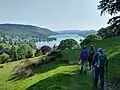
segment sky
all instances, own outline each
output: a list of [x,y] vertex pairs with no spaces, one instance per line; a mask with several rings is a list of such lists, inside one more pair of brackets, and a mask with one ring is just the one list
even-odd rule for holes
[[48,28],[55,31],[60,30],[70,30],[77,29],[82,30],[91,29],[95,29],[97,30],[103,27],[107,26],[107,22],[110,17],[109,15],[101,16],[100,17],[100,12],[101,11],[97,10],[97,5],[99,4],[99,0],[0,0],[0,24],[5,23],[24,24],[34,25],[38,26]]

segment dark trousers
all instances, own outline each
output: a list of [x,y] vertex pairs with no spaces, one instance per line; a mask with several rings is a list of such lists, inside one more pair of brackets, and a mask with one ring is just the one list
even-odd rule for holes
[[100,90],[104,90],[104,68],[101,68],[95,67],[95,71],[94,76],[95,74],[94,79],[94,83],[93,84],[96,89],[97,86],[99,77],[100,75]]
[[89,57],[89,59],[88,57],[89,67],[91,71],[92,61],[92,57]]

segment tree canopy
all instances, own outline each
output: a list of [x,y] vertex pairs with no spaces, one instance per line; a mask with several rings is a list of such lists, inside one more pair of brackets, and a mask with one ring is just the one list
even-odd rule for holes
[[83,41],[82,40],[80,44],[83,48],[83,46],[88,44],[92,42],[93,41],[102,40],[102,38],[100,36],[96,35],[88,35]]
[[17,49],[13,44],[10,51],[11,52],[10,56],[12,61],[18,60],[17,59]]
[[120,0],[100,0],[99,4],[100,3],[98,6],[98,9],[102,10],[101,11],[101,16],[103,13],[107,13],[111,15],[116,14],[118,14],[120,11]]
[[58,49],[63,50],[67,50],[74,49],[78,47],[78,44],[76,40],[72,39],[66,39],[61,41],[59,47],[58,45]]
[[120,0],[100,0],[98,7],[99,10],[101,10],[101,15],[106,14],[106,13],[112,16],[114,15],[114,18],[113,16],[110,20],[109,18],[108,24],[112,25],[108,27],[104,30],[108,30],[109,27],[109,31],[113,33],[115,35],[120,35],[120,14],[119,16],[120,8]]
[[31,58],[33,55],[33,48],[32,48],[28,45],[26,44],[21,45],[17,50],[18,58],[20,60],[26,58]]
[[43,55],[44,55],[51,50],[51,47],[50,47],[46,45],[43,46],[39,49],[41,50]]

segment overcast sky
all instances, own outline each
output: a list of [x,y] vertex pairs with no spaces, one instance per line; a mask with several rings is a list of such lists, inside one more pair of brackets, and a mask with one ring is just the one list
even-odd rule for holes
[[106,26],[107,20],[111,17],[109,16],[100,16],[100,11],[97,10],[97,5],[99,2],[99,0],[0,0],[0,23],[12,23],[25,24],[29,24],[36,25],[42,27],[46,27],[53,30],[70,29],[98,29],[102,27],[102,26]]

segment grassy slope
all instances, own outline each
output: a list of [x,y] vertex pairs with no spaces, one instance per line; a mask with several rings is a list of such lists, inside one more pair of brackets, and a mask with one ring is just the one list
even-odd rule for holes
[[[92,81],[91,77],[91,73],[90,72],[86,75],[88,76],[80,75],[79,74],[79,66],[77,65],[68,65],[60,62],[60,61],[56,61],[48,65],[43,66],[42,68],[38,68],[36,69],[36,73],[34,76],[24,79],[16,81],[7,81],[10,75],[11,71],[11,67],[12,67],[18,62],[7,63],[9,64],[4,64],[4,68],[0,68],[0,90],[4,90],[6,87],[6,90],[26,90],[24,89],[31,90],[91,90]],[[96,48],[101,47],[104,49],[108,56],[109,60],[109,81],[110,81],[117,77],[116,76],[120,75],[120,41],[119,43],[120,39],[119,37],[117,38],[104,40],[104,41],[95,42],[92,44],[94,44]],[[68,55],[70,55],[71,60],[77,61],[77,57],[79,54],[79,50],[73,50],[75,51],[71,51],[70,54],[66,53],[63,54],[63,58],[61,59],[65,60],[69,58]]]

